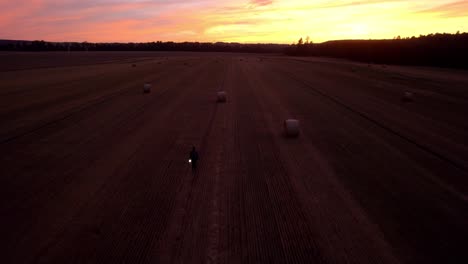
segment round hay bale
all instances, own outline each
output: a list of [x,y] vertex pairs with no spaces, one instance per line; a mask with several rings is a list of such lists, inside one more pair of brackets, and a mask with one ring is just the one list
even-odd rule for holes
[[403,102],[412,102],[414,99],[414,94],[412,92],[408,91],[404,92],[404,93],[401,99],[402,99]]
[[226,92],[224,91],[220,91],[218,92],[217,93],[217,102],[226,102],[227,100]]
[[150,93],[151,91],[152,85],[149,83],[145,83],[143,87],[143,92],[146,93]]
[[287,137],[297,137],[299,134],[299,121],[295,119],[288,119],[284,121],[284,135]]

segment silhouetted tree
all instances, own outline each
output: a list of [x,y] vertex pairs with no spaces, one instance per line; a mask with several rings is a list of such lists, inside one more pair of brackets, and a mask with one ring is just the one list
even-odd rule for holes
[[420,35],[419,37],[403,38],[399,36],[392,40],[353,40],[331,41],[318,44],[298,45],[291,45],[284,50],[287,55],[298,56],[324,56],[350,59],[370,63],[396,64],[405,65],[417,65],[447,67],[468,68],[468,33],[448,34],[438,34]]
[[213,43],[185,42],[181,43],[169,42],[161,42],[161,41],[145,43],[90,43],[86,42],[78,43],[74,42],[66,43],[53,43],[42,41],[22,41],[0,40],[0,50],[21,51],[68,51],[72,52],[81,51],[173,51],[226,52],[238,52],[261,53],[280,53],[289,45],[277,44],[253,44],[225,43],[221,42]]

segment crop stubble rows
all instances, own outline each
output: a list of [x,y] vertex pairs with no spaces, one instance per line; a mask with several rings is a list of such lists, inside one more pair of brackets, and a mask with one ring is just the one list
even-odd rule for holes
[[[1,220],[6,262],[54,261],[147,263],[152,262],[267,263],[437,263],[464,259],[462,244],[467,234],[466,175],[466,146],[459,141],[467,132],[460,118],[464,113],[463,97],[455,98],[453,94],[461,92],[457,83],[453,91],[445,91],[439,86],[450,85],[450,80],[440,78],[432,85],[421,87],[412,71],[370,68],[365,65],[266,57],[261,61],[254,56],[215,55],[200,57],[179,55],[168,60],[146,58],[133,68],[126,64],[112,63],[97,66],[105,75],[89,74],[81,83],[66,77],[61,81],[45,80],[36,87],[13,86],[5,88],[4,99],[17,98],[2,108],[0,115],[8,118],[1,131],[3,152],[1,157],[2,211],[7,214]],[[301,119],[301,136],[297,139],[284,139],[281,134],[282,120],[291,117]],[[405,88],[426,91],[413,105],[401,105],[398,96]],[[191,145],[198,146],[201,157],[198,171],[193,175],[186,161]],[[450,118],[444,119],[442,112],[430,116],[431,108],[422,103],[438,106],[446,104]],[[21,101],[21,94],[40,94],[40,88],[55,94],[42,94],[39,101]],[[227,91],[228,101],[222,105],[215,102],[215,92],[221,89]],[[154,91],[145,95],[140,92],[144,81],[153,81]],[[459,167],[421,148],[417,144],[429,146]],[[414,144],[388,131],[385,126],[418,143]],[[85,70],[87,66],[74,66],[74,71]],[[65,74],[62,68],[47,69]],[[361,115],[377,120],[377,125]],[[11,78],[22,75],[18,69]],[[116,80],[112,75],[125,73]],[[19,99],[24,107],[15,104]]]

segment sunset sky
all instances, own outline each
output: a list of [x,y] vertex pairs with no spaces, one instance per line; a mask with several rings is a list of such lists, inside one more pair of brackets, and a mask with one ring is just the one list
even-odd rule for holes
[[468,1],[432,0],[316,0],[196,0],[192,1],[176,0],[137,0],[131,1],[113,0],[0,0],[0,39],[63,41],[116,42],[180,41],[263,43],[292,43],[300,37],[309,36],[315,42],[339,39],[365,39],[392,38],[398,35],[402,37],[439,32],[455,33],[468,31]]

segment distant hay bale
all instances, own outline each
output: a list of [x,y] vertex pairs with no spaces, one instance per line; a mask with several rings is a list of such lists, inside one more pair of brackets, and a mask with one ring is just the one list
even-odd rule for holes
[[414,94],[412,92],[408,91],[404,92],[404,93],[401,99],[404,102],[412,102],[414,99]]
[[136,64],[132,64],[132,67],[136,67]]
[[226,92],[224,91],[220,91],[218,92],[217,93],[217,102],[218,102],[222,103],[227,101],[227,99]]
[[288,119],[284,121],[284,135],[287,137],[297,137],[299,134],[299,121],[295,119]]
[[145,83],[143,87],[143,92],[146,93],[150,93],[151,91],[152,85],[149,83]]

